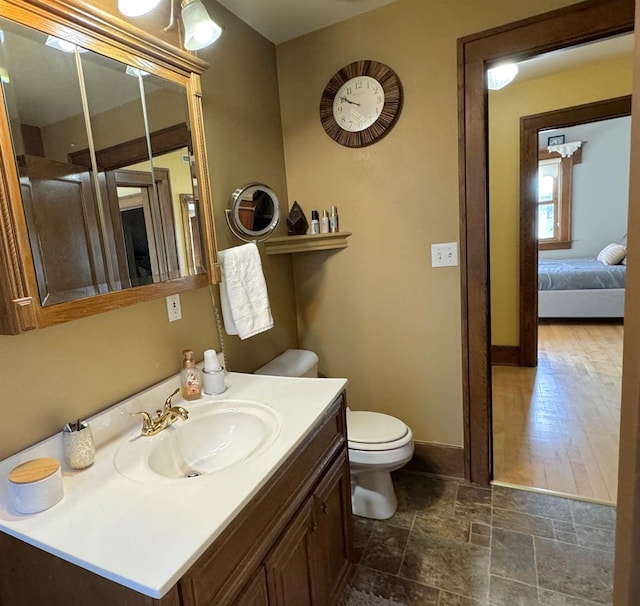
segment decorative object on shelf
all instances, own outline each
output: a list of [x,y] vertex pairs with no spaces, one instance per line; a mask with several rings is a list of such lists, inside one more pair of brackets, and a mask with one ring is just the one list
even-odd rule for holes
[[[560,154],[562,158],[571,157],[575,152],[581,148],[584,142],[582,141],[577,141],[564,143],[564,135],[562,138],[562,143],[554,144],[550,144],[547,149],[550,153],[556,152]],[[553,139],[553,137],[550,137],[549,140]]]
[[565,135],[557,135],[553,136],[549,136],[547,141],[547,145],[550,146],[560,145],[565,143]]
[[[201,0],[181,0],[181,18],[184,28],[184,47],[188,50],[198,50],[210,45],[218,39],[222,31],[220,27],[209,16]],[[118,0],[118,8],[123,15],[134,17],[142,16],[155,8],[161,0]],[[172,29],[176,21],[174,9],[175,0],[169,0],[170,6],[170,21],[165,31]]]
[[261,242],[270,237],[277,226],[280,218],[280,210],[278,197],[272,189],[262,183],[252,182],[236,189],[232,194],[229,200],[225,215],[229,228],[236,237],[245,242]]
[[308,229],[308,222],[304,213],[298,203],[295,200],[287,218],[288,235],[292,236],[297,235],[305,235]]
[[402,91],[399,78],[393,70],[384,64],[370,60],[362,60],[351,63],[339,70],[329,81],[322,95],[320,105],[320,117],[322,125],[329,136],[341,145],[354,148],[367,146],[377,141],[390,131],[398,117],[402,104]]
[[79,420],[77,422],[69,423],[64,426],[62,434],[64,455],[67,462],[72,469],[83,469],[90,466],[94,463],[96,450],[94,441],[90,426],[86,423]]

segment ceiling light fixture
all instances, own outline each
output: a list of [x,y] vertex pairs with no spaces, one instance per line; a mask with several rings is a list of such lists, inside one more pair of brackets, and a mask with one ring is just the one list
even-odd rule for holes
[[506,63],[487,70],[487,85],[490,90],[499,90],[503,88],[513,81],[518,72],[518,66],[514,63]]
[[221,34],[222,30],[209,16],[201,0],[182,0],[181,5],[181,11],[185,32],[185,36],[184,45],[187,50],[197,50],[205,47],[211,44],[217,40]]
[[[198,50],[210,45],[218,39],[221,34],[222,30],[209,16],[206,9],[200,0],[181,0],[181,16],[184,27],[184,47],[188,50]],[[151,11],[159,4],[161,0],[118,0],[118,7],[121,13],[127,16],[141,16]],[[170,22],[165,31],[172,29],[174,25],[174,0],[169,0],[171,8]]]
[[141,16],[153,10],[160,2],[160,0],[118,0],[118,8],[123,15],[130,16]]
[[45,41],[45,45],[67,53],[74,53],[77,47],[80,53],[82,53],[87,51],[86,50],[77,46],[71,42],[49,35]]

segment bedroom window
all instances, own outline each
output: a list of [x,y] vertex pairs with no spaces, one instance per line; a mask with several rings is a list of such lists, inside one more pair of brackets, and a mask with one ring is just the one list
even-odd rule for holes
[[544,150],[539,152],[538,179],[537,230],[539,250],[566,249],[571,248],[571,212],[572,198],[571,177],[576,155],[562,159],[557,153],[552,154]]

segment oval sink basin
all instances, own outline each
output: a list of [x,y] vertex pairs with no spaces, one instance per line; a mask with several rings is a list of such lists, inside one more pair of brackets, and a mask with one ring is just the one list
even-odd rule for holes
[[281,425],[280,415],[270,407],[258,402],[225,400],[212,403],[198,403],[189,409],[189,418],[185,421],[178,421],[155,436],[145,437],[137,435],[123,442],[116,454],[115,465],[119,472],[132,479],[143,481],[152,481],[159,476],[170,479],[191,478],[216,473],[248,460],[265,451],[275,440],[280,433]]

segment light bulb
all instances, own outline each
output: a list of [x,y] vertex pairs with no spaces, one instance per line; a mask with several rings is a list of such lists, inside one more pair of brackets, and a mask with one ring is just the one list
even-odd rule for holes
[[159,4],[160,0],[118,0],[118,7],[121,13],[127,16],[141,16],[151,11]]
[[489,69],[487,72],[487,85],[490,90],[499,90],[509,84],[514,79],[518,72],[518,66],[514,63],[507,63]]
[[216,41],[221,34],[222,30],[215,22],[211,20],[205,8],[200,0],[182,0],[182,19],[185,31],[185,36],[184,45],[187,50],[197,50],[209,45]]
[[[49,35],[46,40],[45,45],[67,53],[73,53],[77,49],[76,45],[68,41]],[[86,49],[78,48],[79,52],[86,52]]]

